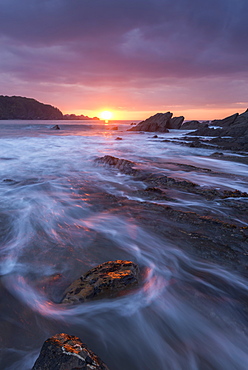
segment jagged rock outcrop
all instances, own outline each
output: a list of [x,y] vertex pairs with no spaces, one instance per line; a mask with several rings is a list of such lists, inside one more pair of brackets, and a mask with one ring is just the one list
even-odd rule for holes
[[183,123],[184,119],[184,117],[182,116],[178,117],[175,117],[171,118],[168,124],[168,128],[171,129],[180,129]]
[[184,122],[182,126],[181,125],[180,129],[185,130],[196,130],[202,128],[208,127],[208,124],[205,122],[200,122],[196,120],[191,120],[193,121]]
[[[207,143],[213,144],[223,149],[242,151],[248,151],[248,109],[245,112],[239,115],[237,113],[231,116],[227,117],[222,120],[216,120],[212,121],[209,127],[204,127],[197,130],[188,134],[188,135],[199,136],[207,136],[214,137]],[[218,127],[216,128],[210,127],[212,126]]]
[[121,159],[113,156],[107,155],[103,156],[105,157],[100,157],[95,159],[95,162],[99,164],[106,164],[110,166],[112,166],[119,169],[121,172],[130,175],[135,175],[137,171],[137,170],[133,168],[136,165],[135,162],[129,161],[131,160]]
[[63,119],[63,115],[61,111],[57,108],[53,107],[53,106],[41,103],[34,99],[30,98],[23,97],[17,96],[0,96],[0,120],[10,120],[14,119],[27,120],[59,120]]
[[182,123],[184,119],[184,117],[174,117],[172,120],[173,113],[169,112],[165,113],[158,113],[139,123],[135,126],[128,130],[129,131],[139,131],[156,132],[160,132],[165,133],[169,131],[168,129],[170,128],[174,129],[178,129]]
[[32,370],[74,370],[78,369],[85,370],[108,370],[108,368],[97,355],[94,354],[78,337],[70,335],[64,333],[60,333],[53,336],[45,341],[42,347],[40,354],[33,367]]
[[85,274],[71,284],[66,291],[61,303],[74,304],[104,298],[113,298],[136,286],[139,282],[139,269],[137,265],[130,261],[117,260],[115,261],[109,261],[95,267],[90,270]]
[[232,115],[220,120],[215,120],[211,121],[211,124],[215,126],[227,127],[228,126],[232,125],[235,121],[239,115],[240,114],[236,113]]

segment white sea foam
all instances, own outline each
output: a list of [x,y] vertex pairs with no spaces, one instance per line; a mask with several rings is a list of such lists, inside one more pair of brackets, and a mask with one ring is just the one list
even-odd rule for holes
[[[244,313],[235,295],[248,298],[246,279],[217,265],[198,261],[181,250],[179,245],[149,232],[126,212],[115,212],[115,205],[121,198],[143,201],[142,195],[134,195],[135,191],[145,189],[144,183],[111,168],[94,165],[95,158],[106,154],[135,161],[140,168],[173,176],[175,171],[168,163],[181,163],[210,169],[219,173],[213,176],[193,168],[188,171],[176,170],[176,177],[189,180],[205,186],[245,190],[247,183],[247,166],[207,157],[214,151],[186,147],[154,140],[149,133],[142,134],[126,132],[127,124],[119,127],[118,136],[122,136],[122,141],[116,141],[117,132],[98,128],[82,127],[77,123],[71,132],[69,124],[59,132],[51,131],[47,122],[42,125],[30,123],[3,128],[0,140],[0,218],[1,222],[0,247],[1,252],[0,268],[4,302],[1,306],[5,335],[3,342],[4,368],[11,370],[19,369],[28,370],[41,342],[57,332],[65,331],[78,336],[104,358],[109,367],[120,370],[167,369],[205,369],[246,370],[248,362],[247,348],[248,339],[243,327]],[[69,307],[54,302],[46,289],[47,279],[54,277],[54,286],[62,291],[63,286],[97,264],[112,259],[132,259],[143,267],[145,277],[142,286],[131,294],[114,300],[105,300]],[[182,195],[178,202],[164,201],[168,205],[177,207],[211,210],[226,216],[226,208],[200,199],[186,198]],[[108,196],[116,197],[110,207],[104,208],[104,202]],[[33,341],[34,331],[40,337]]]

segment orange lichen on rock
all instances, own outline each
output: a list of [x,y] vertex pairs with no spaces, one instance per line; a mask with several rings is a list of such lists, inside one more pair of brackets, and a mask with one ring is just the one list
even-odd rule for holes
[[103,363],[101,359],[89,349],[87,347],[78,337],[70,335],[64,333],[60,333],[53,336],[45,341],[41,350],[40,354],[33,367],[32,370],[42,370],[46,369],[63,370],[72,370],[76,369],[93,370],[108,370],[107,366]]
[[128,290],[137,285],[139,281],[139,269],[137,265],[130,261],[117,260],[115,261],[109,261],[97,266],[98,267],[93,268],[83,275],[69,286],[65,293],[62,303],[78,303],[103,298],[110,298],[115,297]]

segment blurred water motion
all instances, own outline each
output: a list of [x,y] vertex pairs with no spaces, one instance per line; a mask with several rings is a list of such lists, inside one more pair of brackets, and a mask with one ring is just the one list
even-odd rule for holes
[[[77,125],[62,127],[59,133],[50,131],[51,124],[41,125],[18,123],[11,130],[11,123],[2,124],[1,134],[0,212],[1,334],[1,369],[17,370],[27,370],[31,368],[45,339],[57,333],[63,332],[80,337],[111,369],[120,370],[183,370],[187,369],[246,370],[248,366],[247,309],[248,291],[245,277],[222,266],[197,259],[182,250],[179,239],[170,240],[147,229],[142,223],[142,216],[135,218],[124,206],[123,199],[132,199],[136,191],[141,202],[150,202],[142,198],[143,182],[104,167],[94,165],[94,158],[107,154],[136,161],[152,171],[158,168],[162,173],[173,174],[175,169],[165,166],[165,162],[180,163],[212,169],[221,168],[217,176],[212,177],[192,169],[188,172],[177,172],[178,177],[192,180],[201,185],[244,190],[247,185],[247,166],[239,163],[224,164],[221,160],[205,160],[210,151],[198,149],[199,157],[195,149],[151,141],[148,134],[133,134],[125,131],[129,123],[125,121],[119,129],[124,139],[121,143],[115,141],[116,133],[109,131],[105,134],[98,126]],[[127,259],[138,263],[144,271],[144,279],[141,287],[130,294],[116,299],[97,301],[76,306],[59,305],[63,291],[71,282],[99,263],[117,259]],[[220,204],[211,205],[202,199],[183,199],[182,193],[174,203],[180,208],[201,209],[203,213],[212,208],[227,217],[227,206]],[[142,211],[148,219],[154,220],[154,213],[147,207]],[[173,202],[168,201],[168,205],[173,206]]]

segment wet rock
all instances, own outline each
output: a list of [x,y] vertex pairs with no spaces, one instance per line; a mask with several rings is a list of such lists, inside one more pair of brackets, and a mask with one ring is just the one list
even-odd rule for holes
[[109,261],[95,267],[90,270],[75,281],[69,286],[61,303],[68,303],[73,304],[104,298],[112,298],[124,293],[137,285],[139,281],[139,269],[137,265],[130,261],[117,260],[115,261]]
[[114,127],[109,128],[112,130],[118,130],[118,126],[114,126]]
[[221,136],[223,132],[222,129],[223,128],[217,128],[209,127],[208,125],[204,125],[196,130],[196,131],[188,133],[187,135],[195,135],[204,136],[208,136],[212,137]]
[[16,182],[12,179],[6,178],[7,179],[3,179],[3,182],[11,183]]
[[158,135],[155,135],[151,138],[158,138]]
[[62,333],[61,334],[57,334],[50,338],[45,341],[42,347],[40,354],[33,367],[32,370],[74,370],[78,369],[85,370],[108,370],[108,368],[97,355],[96,355],[89,349],[82,342],[78,337]]
[[182,116],[178,117],[175,117],[171,118],[170,122],[169,120],[168,128],[171,129],[180,129],[183,123],[184,119],[184,117]]
[[203,128],[208,127],[208,124],[205,122],[200,122],[196,120],[191,120],[193,121],[184,122],[182,126],[181,125],[180,129],[185,130],[195,130]]
[[211,154],[210,157],[222,157],[224,154],[221,152],[215,152]]
[[130,161],[125,159],[122,159],[115,157],[107,155],[103,156],[105,157],[100,157],[95,159],[95,162],[101,164],[106,164],[110,166],[112,166],[119,169],[121,172],[130,175],[135,175],[137,172],[137,170],[132,168],[136,165],[135,162]]
[[166,133],[164,132],[169,132],[168,127],[173,114],[169,112],[165,113],[158,113],[139,123],[135,126],[128,130],[131,131],[136,131],[161,132]]
[[60,130],[60,129],[59,125],[56,125],[51,128],[53,130]]
[[115,140],[124,140],[120,137],[116,137]]

